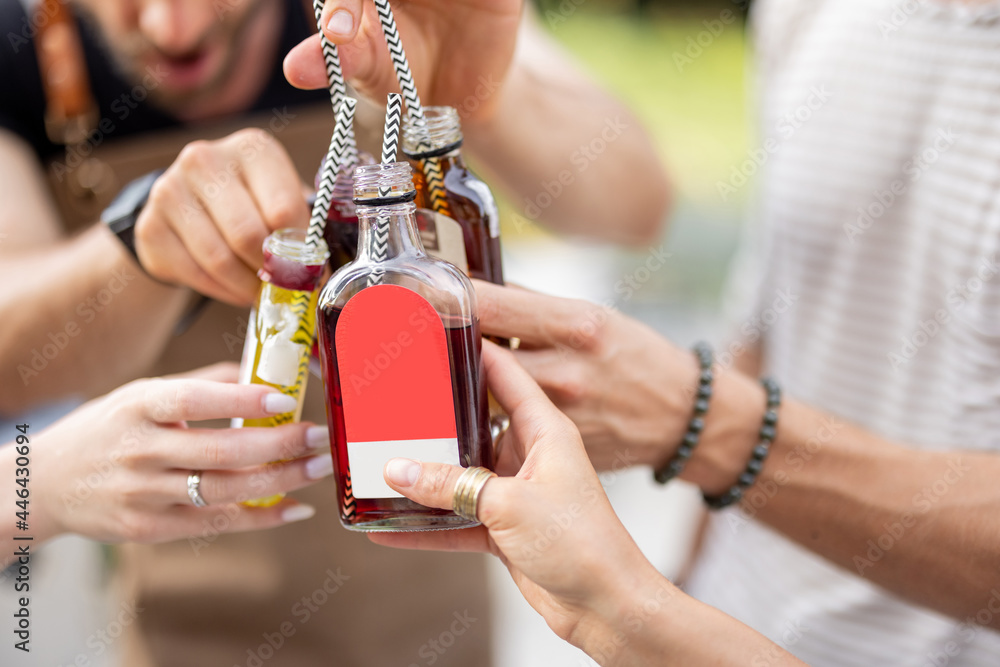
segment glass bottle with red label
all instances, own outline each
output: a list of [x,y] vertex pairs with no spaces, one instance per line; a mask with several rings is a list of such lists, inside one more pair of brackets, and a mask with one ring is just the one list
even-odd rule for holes
[[358,167],[354,179],[359,231],[357,258],[337,271],[323,289],[318,304],[318,333],[342,524],[353,530],[429,530],[464,527],[475,524],[447,510],[428,508],[406,499],[384,483],[383,470],[387,460],[397,457],[492,468],[492,449],[475,293],[467,276],[452,264],[426,255],[416,226],[413,183],[409,164],[399,162]]
[[[417,223],[427,252],[456,264],[472,277],[499,284],[503,283],[499,230],[499,214],[491,189],[467,168],[461,152],[463,140],[459,116],[455,108],[444,106],[423,107],[425,123],[423,132],[409,118],[404,122],[402,149],[413,165],[417,207],[422,210]],[[425,210],[433,211],[438,215],[428,214]]]

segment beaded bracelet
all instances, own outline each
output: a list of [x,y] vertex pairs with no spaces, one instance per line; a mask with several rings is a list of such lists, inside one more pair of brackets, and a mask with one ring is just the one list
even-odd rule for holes
[[709,400],[712,394],[713,370],[712,372],[713,356],[711,347],[706,342],[699,342],[692,348],[698,358],[700,367],[700,374],[693,414],[681,444],[671,459],[661,467],[654,471],[654,478],[659,484],[664,484],[680,474],[685,466],[699,440],[700,434],[704,427],[704,417],[709,407]]
[[767,407],[759,433],[759,442],[754,448],[747,466],[734,485],[720,495],[714,496],[703,494],[704,501],[710,509],[722,509],[736,502],[742,498],[746,490],[754,483],[762,468],[776,434],[776,428],[778,420],[778,409],[781,403],[781,391],[777,383],[772,378],[762,378],[761,383],[767,392]]

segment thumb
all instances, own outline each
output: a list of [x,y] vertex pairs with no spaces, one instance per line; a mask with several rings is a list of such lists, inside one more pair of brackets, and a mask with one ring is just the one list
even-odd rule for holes
[[[394,458],[387,462],[384,471],[384,478],[391,487],[411,500],[427,507],[453,510],[453,499],[458,480],[466,468],[442,463],[424,462],[403,458]],[[478,508],[481,517],[489,504],[486,487],[496,483],[499,478],[492,478],[486,484],[479,497]]]

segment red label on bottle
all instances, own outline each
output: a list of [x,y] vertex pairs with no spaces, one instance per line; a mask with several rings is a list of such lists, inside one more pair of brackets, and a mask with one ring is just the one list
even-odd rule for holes
[[339,318],[336,331],[337,362],[342,390],[347,445],[354,495],[359,498],[402,497],[383,482],[382,472],[385,462],[397,456],[454,464],[459,463],[454,401],[447,340],[441,317],[425,299],[412,290],[394,285],[379,285],[365,289],[349,300]]

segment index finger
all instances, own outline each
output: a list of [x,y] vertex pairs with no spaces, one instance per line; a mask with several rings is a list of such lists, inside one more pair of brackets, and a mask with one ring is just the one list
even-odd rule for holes
[[540,432],[554,425],[563,425],[569,420],[558,410],[544,392],[510,352],[501,348],[488,340],[483,340],[483,359],[488,385],[498,403],[510,417],[510,427],[521,442],[529,445],[536,440]]
[[[297,171],[284,147],[266,130],[252,129],[239,132],[230,138],[236,142],[236,150],[240,156],[243,169],[241,175],[263,221],[269,231],[290,227],[305,228],[308,222],[309,212]],[[276,115],[271,125],[275,128],[274,122],[287,124],[290,120]]]
[[249,384],[245,385],[196,379],[154,379],[144,382],[145,392],[140,395],[141,411],[146,418],[159,423],[171,423],[235,417],[248,419],[268,417],[294,410],[297,406],[296,400],[269,387]]
[[526,289],[501,286],[478,280],[472,280],[476,289],[480,322],[483,333],[504,338],[520,338],[522,346],[553,346],[570,344],[586,327],[586,322],[593,320],[599,315],[590,310],[600,310],[600,306],[582,301],[546,295]]

